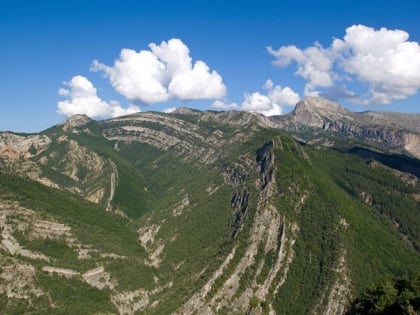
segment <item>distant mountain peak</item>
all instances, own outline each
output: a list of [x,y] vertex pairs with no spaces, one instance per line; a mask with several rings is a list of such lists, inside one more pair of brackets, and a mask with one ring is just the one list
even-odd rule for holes
[[78,127],[86,124],[94,120],[91,119],[91,118],[86,115],[82,114],[76,114],[69,117],[59,124],[59,126],[61,126],[64,131],[66,131],[72,128]]
[[304,125],[310,127],[322,128],[326,119],[332,121],[346,119],[346,120],[353,119],[353,113],[342,106],[336,103],[320,97],[311,96],[304,99],[297,104],[295,108],[291,114],[291,121],[296,124]]
[[294,111],[296,115],[305,111],[316,112],[323,115],[327,113],[339,113],[349,115],[351,112],[342,106],[337,103],[331,101],[317,96],[311,96],[305,98],[297,104]]
[[171,113],[177,114],[181,114],[194,115],[201,114],[201,111],[187,107],[178,107]]

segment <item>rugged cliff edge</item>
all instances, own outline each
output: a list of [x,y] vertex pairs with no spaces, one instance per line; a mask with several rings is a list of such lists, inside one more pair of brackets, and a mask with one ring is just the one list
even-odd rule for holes
[[308,97],[297,104],[295,109],[291,113],[281,117],[277,121],[279,127],[288,131],[297,133],[308,141],[329,142],[328,136],[340,135],[345,137],[349,137],[361,143],[396,153],[404,153],[420,159],[420,114],[409,114],[385,112],[369,112],[354,113],[335,103],[318,97]]

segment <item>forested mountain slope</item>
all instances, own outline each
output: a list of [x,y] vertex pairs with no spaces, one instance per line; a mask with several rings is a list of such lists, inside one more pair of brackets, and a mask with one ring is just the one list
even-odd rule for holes
[[[409,275],[420,269],[420,186],[417,159],[391,154],[395,147],[385,152],[385,145],[373,146],[374,152],[389,156],[395,163],[410,160],[411,169],[402,170],[371,156],[354,155],[352,138],[346,143],[344,135],[332,145],[325,146],[326,141],[302,141],[282,130],[292,128],[290,121],[269,119],[260,115],[242,112],[204,112],[182,109],[172,114],[142,113],[97,122],[79,114],[39,134],[28,135],[0,133],[0,307],[5,314],[33,313],[40,314],[344,314],[352,301],[374,281],[382,277]],[[306,135],[315,135],[308,126]]]

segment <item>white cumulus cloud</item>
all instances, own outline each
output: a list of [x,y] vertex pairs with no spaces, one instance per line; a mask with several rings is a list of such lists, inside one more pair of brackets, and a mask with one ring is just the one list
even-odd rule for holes
[[303,50],[299,49],[295,46],[286,46],[282,47],[277,50],[274,50],[270,47],[268,47],[268,52],[278,59],[273,64],[283,67],[290,65],[294,61],[296,62],[297,66],[296,74],[304,78],[307,82],[306,89],[308,93],[317,87],[328,87],[333,85],[333,80],[331,70],[333,65],[333,61],[328,50],[323,48],[320,44],[316,43],[314,45]]
[[273,83],[272,80],[267,80],[263,87],[267,92],[267,94],[261,94],[260,92],[248,93],[244,94],[244,100],[241,106],[242,110],[262,113],[267,116],[278,115],[282,114],[282,106],[289,106],[294,105],[299,102],[300,98],[298,94],[289,87],[282,87]]
[[115,117],[123,115],[131,114],[140,110],[137,106],[131,105],[127,108],[122,108],[118,102],[114,101],[107,102],[102,100],[97,94],[97,90],[89,80],[82,76],[78,75],[73,77],[70,81],[64,83],[67,88],[59,88],[58,94],[66,98],[66,100],[58,102],[58,113],[70,116],[76,114],[85,114],[92,118],[98,118]]
[[95,60],[90,68],[94,71],[102,71],[106,77],[108,77],[112,85],[116,91],[131,100],[140,100],[146,103],[163,102],[169,99],[166,87],[164,85],[166,78],[165,69],[165,65],[157,59],[155,55],[149,51],[143,51],[137,52],[130,49],[122,49],[119,58],[115,62],[113,67],[108,66]]
[[117,92],[131,100],[146,103],[154,103],[163,102],[175,98],[182,100],[213,99],[220,99],[226,95],[226,87],[223,83],[222,77],[215,71],[210,69],[205,62],[198,60],[193,64],[189,49],[180,39],[172,39],[167,42],[163,41],[160,45],[153,43],[149,44],[149,50],[136,51],[131,49],[123,49],[113,66],[108,66],[95,60],[92,64],[91,69],[102,73],[109,78],[110,82]]
[[297,66],[296,74],[306,80],[305,94],[319,93],[318,88],[328,88],[325,94],[344,89],[341,87],[337,88],[337,83],[348,80],[367,85],[367,90],[356,96],[353,91],[347,91],[344,95],[350,95],[352,101],[365,104],[390,104],[393,100],[404,99],[415,94],[420,87],[420,47],[417,42],[409,41],[409,34],[402,30],[390,30],[386,28],[375,29],[364,25],[354,25],[347,28],[345,36],[341,39],[334,39],[330,47],[324,48],[317,43],[310,47],[301,50],[295,46],[283,46],[276,50],[268,46],[268,52],[276,58],[274,64],[281,67],[287,67],[294,61]]
[[300,98],[298,94],[289,87],[286,87],[282,88],[282,87],[278,85],[274,85],[274,84],[271,80],[267,80],[265,84],[264,83],[264,87],[268,92],[268,96],[272,102],[279,105],[280,106],[286,105],[287,106],[293,106],[297,104],[300,100]]
[[172,113],[173,112],[178,108],[174,107],[170,107],[166,108],[162,111],[165,113]]
[[211,107],[222,110],[240,110],[260,113],[267,116],[280,115],[282,112],[282,106],[292,106],[299,102],[300,96],[289,87],[282,87],[278,85],[274,85],[273,80],[267,80],[263,86],[265,93],[256,92],[244,94],[244,99],[240,106],[236,102],[229,103],[222,100],[217,100],[212,103]]
[[269,97],[258,92],[253,92],[255,93],[245,93],[244,98],[244,100],[242,104],[242,109],[248,111],[258,111],[258,112],[270,110],[272,106],[272,103]]
[[230,103],[226,103],[225,101],[220,100],[215,100],[211,106],[214,108],[222,110],[231,110],[236,109],[238,108],[238,104],[234,103],[235,102]]
[[411,95],[415,94],[420,86],[420,47],[418,43],[408,41],[409,35],[407,32],[400,30],[390,30],[383,28],[376,30],[372,28],[361,25],[354,25],[346,29],[346,34],[343,40],[343,45],[347,49],[341,62],[341,64],[345,71],[356,76],[359,81],[370,83],[371,98],[367,101],[371,103],[387,104],[396,99],[404,99]]

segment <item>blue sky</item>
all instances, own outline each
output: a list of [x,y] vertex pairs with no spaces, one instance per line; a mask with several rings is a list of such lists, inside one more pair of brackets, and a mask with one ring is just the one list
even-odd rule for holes
[[293,109],[293,103],[306,96],[316,94],[328,97],[355,111],[376,110],[420,112],[420,98],[417,91],[420,86],[420,5],[417,0],[383,1],[262,1],[141,1],[111,0],[35,1],[1,0],[0,5],[0,37],[2,41],[0,53],[0,130],[27,132],[41,131],[77,112],[83,112],[100,119],[140,110],[144,111],[153,110],[162,111],[181,106],[203,109],[232,109],[257,111],[266,114],[285,113]]

